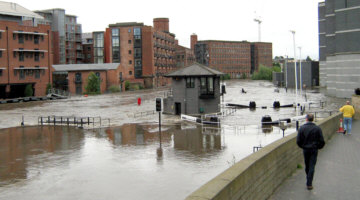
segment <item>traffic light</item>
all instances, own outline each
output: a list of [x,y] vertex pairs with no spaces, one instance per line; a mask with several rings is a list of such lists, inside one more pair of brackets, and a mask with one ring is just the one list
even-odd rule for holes
[[161,112],[162,111],[161,98],[156,98],[156,111]]

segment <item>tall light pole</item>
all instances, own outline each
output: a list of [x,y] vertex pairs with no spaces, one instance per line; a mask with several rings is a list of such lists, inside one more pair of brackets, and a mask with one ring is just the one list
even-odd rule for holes
[[260,43],[261,41],[261,25],[262,21],[258,18],[255,18],[254,21],[258,23],[258,39]]
[[300,69],[300,95],[302,95],[302,84],[303,86],[302,81],[302,71],[301,56],[301,46],[297,47],[299,48],[299,55]]
[[297,98],[298,94],[297,77],[297,68],[296,53],[295,35],[295,31],[294,30],[290,30],[290,31],[293,35],[293,39],[294,51],[294,65],[295,79],[295,83],[296,99],[296,109],[298,106],[298,102]]

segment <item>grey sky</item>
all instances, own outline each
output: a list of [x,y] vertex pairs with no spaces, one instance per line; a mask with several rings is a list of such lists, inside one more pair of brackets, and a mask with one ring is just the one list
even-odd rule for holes
[[[244,40],[253,41],[258,41],[258,25],[253,19],[258,16],[263,21],[261,25],[261,41],[273,43],[273,56],[287,55],[292,58],[294,54],[293,41],[293,37],[289,30],[295,30],[296,46],[301,46],[302,50],[301,54],[303,59],[309,56],[314,59],[318,59],[318,17],[317,7],[319,0],[204,0],[184,0],[180,1],[166,0],[148,0],[126,1],[112,0],[90,1],[62,0],[55,1],[51,0],[11,0],[30,10],[37,10],[55,8],[62,8],[66,10],[66,13],[78,16],[78,22],[82,24],[83,32],[102,31],[110,24],[118,22],[143,22],[147,25],[152,25],[153,18],[160,17],[167,17],[170,21],[170,32],[175,33],[180,45],[190,47],[190,35],[195,32],[200,40],[229,40],[240,41]],[[299,57],[299,51],[297,47],[297,57]]]

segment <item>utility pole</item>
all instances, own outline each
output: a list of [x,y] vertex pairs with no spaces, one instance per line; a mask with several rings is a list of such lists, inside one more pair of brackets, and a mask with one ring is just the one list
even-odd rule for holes
[[262,21],[258,18],[255,18],[254,21],[258,23],[258,41],[261,42],[261,25]]
[[302,80],[302,71],[301,56],[301,48],[299,45],[298,49],[299,47],[299,55],[300,69],[300,94],[302,97],[302,85],[303,87]]
[[297,78],[297,67],[296,52],[295,36],[295,32],[294,30],[290,30],[290,31],[293,35],[293,39],[294,51],[294,69],[295,79],[295,83],[296,99],[296,109],[298,113],[298,98],[297,100],[298,93]]

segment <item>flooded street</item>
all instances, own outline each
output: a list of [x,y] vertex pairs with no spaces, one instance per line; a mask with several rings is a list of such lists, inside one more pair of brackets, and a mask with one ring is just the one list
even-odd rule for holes
[[[278,127],[264,128],[259,124],[263,115],[269,115],[275,120],[296,116],[295,108],[272,109],[273,101],[279,101],[281,105],[292,104],[295,100],[295,93],[291,90],[280,89],[279,93],[273,91],[277,89],[270,82],[260,81],[236,81],[227,81],[226,94],[222,103],[232,103],[248,105],[250,101],[255,101],[258,107],[266,106],[266,109],[258,108],[254,110],[239,109],[234,113],[223,118],[220,128],[199,125],[194,123],[181,121],[179,116],[162,115],[163,124],[160,144],[158,129],[158,114],[136,117],[135,113],[155,110],[155,97],[163,97],[165,90],[152,90],[85,97],[74,97],[63,100],[0,105],[0,133],[0,199],[128,199],[183,199],[192,192],[232,165],[253,152],[254,147],[267,145],[283,137],[282,132]],[[37,125],[38,116],[49,116],[47,115],[109,118],[111,126],[98,129],[80,129],[73,127],[49,126],[36,126],[16,127],[20,125],[22,116],[25,118],[25,125]],[[307,99],[314,102],[310,110],[312,112],[337,110],[346,100],[327,97],[317,90],[307,90]],[[292,134],[295,130],[293,125],[286,130],[284,134]],[[142,98],[141,106],[136,105],[138,96]],[[327,117],[328,113],[319,113],[317,117]],[[326,101],[323,110],[320,106],[319,101]],[[298,96],[299,100],[305,101],[304,97]],[[246,90],[246,94],[241,93],[242,88]]]

